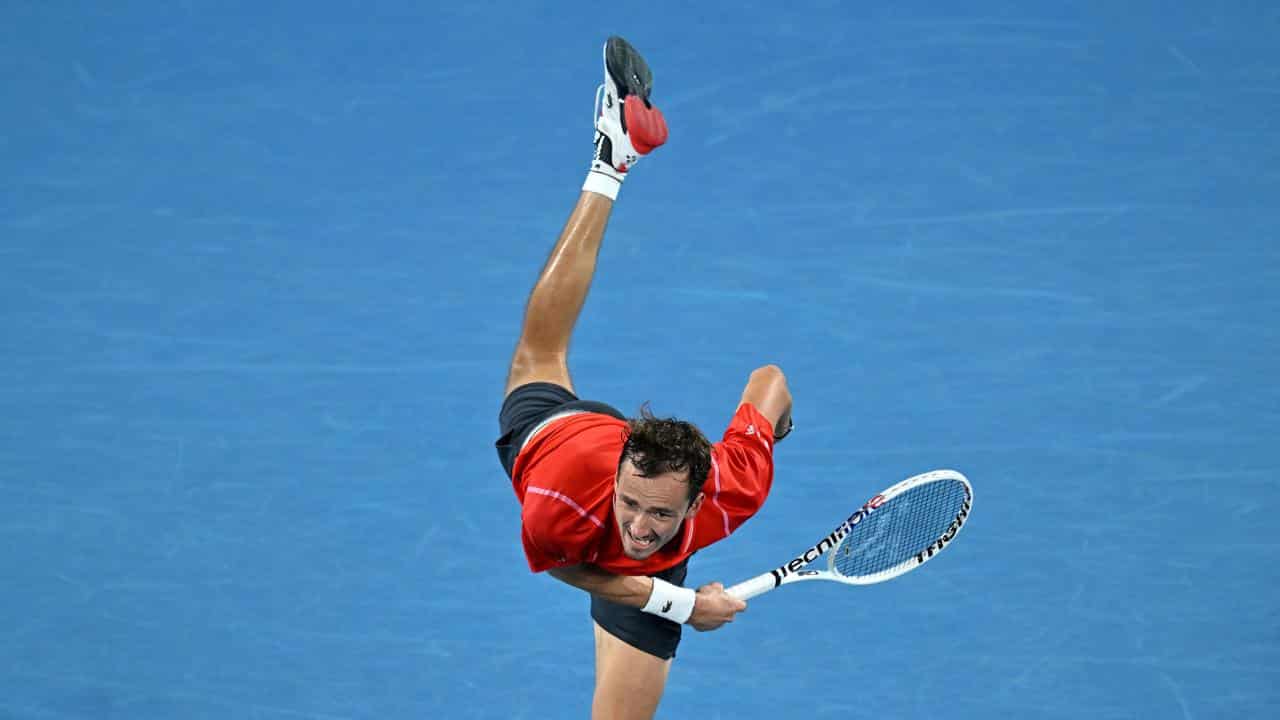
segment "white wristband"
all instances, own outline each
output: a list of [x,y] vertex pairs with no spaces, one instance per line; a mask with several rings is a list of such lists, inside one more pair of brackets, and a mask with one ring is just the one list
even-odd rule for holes
[[680,587],[658,578],[654,577],[651,595],[642,610],[647,613],[653,614],[679,624],[685,623],[693,613],[696,595],[693,589]]

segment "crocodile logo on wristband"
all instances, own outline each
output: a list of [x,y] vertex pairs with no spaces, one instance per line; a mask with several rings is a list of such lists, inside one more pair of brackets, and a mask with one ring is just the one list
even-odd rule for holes
[[693,589],[685,588],[675,585],[658,577],[654,577],[650,595],[644,606],[639,608],[644,612],[681,624],[687,622],[691,616],[696,602],[696,594]]

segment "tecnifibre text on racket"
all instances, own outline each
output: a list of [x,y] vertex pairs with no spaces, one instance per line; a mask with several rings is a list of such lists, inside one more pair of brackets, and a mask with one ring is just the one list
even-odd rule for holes
[[[728,594],[745,600],[789,583],[807,580],[827,580],[857,585],[874,584],[895,578],[920,566],[935,556],[953,540],[965,523],[972,507],[973,493],[967,478],[954,470],[936,470],[906,479],[875,496],[845,520],[830,534],[782,566],[728,588]],[[804,569],[824,556],[827,560],[825,569]]]

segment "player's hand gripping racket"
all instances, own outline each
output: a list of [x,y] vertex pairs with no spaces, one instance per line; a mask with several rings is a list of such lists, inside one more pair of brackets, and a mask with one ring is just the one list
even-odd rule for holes
[[[876,495],[839,525],[832,533],[784,565],[729,588],[726,593],[745,600],[783,585],[804,580],[828,580],[857,585],[873,584],[895,578],[920,566],[935,556],[953,540],[965,523],[971,510],[973,496],[970,484],[961,473],[951,470],[937,470],[909,478]],[[824,569],[804,569],[824,556],[828,557]]]

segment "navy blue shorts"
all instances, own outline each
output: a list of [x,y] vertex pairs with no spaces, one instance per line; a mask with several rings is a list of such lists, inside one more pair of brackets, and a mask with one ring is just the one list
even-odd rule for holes
[[627,418],[613,407],[601,402],[579,400],[571,391],[557,384],[546,382],[534,382],[517,387],[505,399],[499,414],[500,438],[494,443],[501,463],[509,478],[517,455],[530,431],[540,422],[551,415],[568,410],[577,410],[608,415],[623,420]]
[[[540,422],[551,415],[568,410],[577,410],[608,415],[625,420],[625,416],[613,407],[601,402],[581,400],[566,388],[553,383],[535,382],[516,387],[505,399],[499,414],[500,438],[494,443],[499,459],[509,478],[519,449],[531,430]],[[626,643],[660,659],[672,659],[681,638],[681,625],[631,607],[622,605],[592,596],[591,616],[602,629]],[[687,559],[674,567],[654,575],[676,585],[683,585],[687,572]]]

